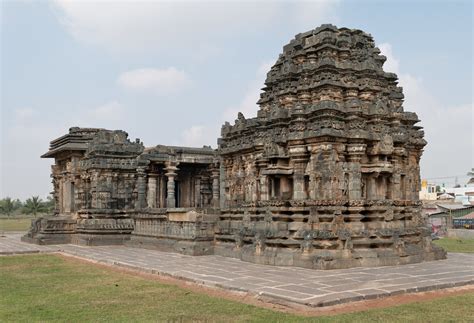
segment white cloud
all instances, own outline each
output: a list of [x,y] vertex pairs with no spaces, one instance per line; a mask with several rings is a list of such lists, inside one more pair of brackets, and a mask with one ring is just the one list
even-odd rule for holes
[[54,162],[49,159],[40,159],[39,157],[46,152],[50,141],[66,133],[71,126],[94,127],[117,129],[126,128],[125,108],[118,102],[113,100],[92,108],[80,107],[73,109],[65,109],[63,113],[50,117],[38,118],[41,114],[40,110],[29,108],[21,108],[15,109],[15,118],[10,122],[2,125],[2,154],[0,172],[1,177],[0,184],[0,198],[7,196],[23,199],[36,195],[45,198],[52,189],[50,182],[50,165]]
[[191,78],[184,72],[173,67],[169,67],[165,69],[144,68],[128,71],[120,75],[117,80],[117,83],[123,87],[130,90],[140,92],[146,92],[161,95],[172,94],[187,86],[191,83]]
[[399,72],[399,60],[394,56],[391,44],[387,43],[383,43],[379,45],[378,44],[378,48],[382,51],[380,52],[388,58],[384,64],[384,69],[386,72],[390,72],[398,74]]
[[405,98],[404,107],[405,111],[416,112],[421,120],[420,125],[424,127],[425,137],[428,143],[425,149],[421,163],[422,176],[430,178],[465,174],[472,166],[474,160],[473,137],[474,112],[472,102],[457,106],[443,106],[433,93],[428,90],[424,84],[422,79],[411,74],[402,72],[400,62],[394,55],[390,44],[385,43],[378,46],[387,59],[383,70],[398,73],[399,83],[403,88]]
[[182,137],[182,141],[184,145],[189,146],[196,146],[201,141],[203,136],[204,128],[203,126],[192,126],[192,127],[183,131]]
[[36,115],[35,111],[31,108],[19,108],[15,110],[15,117],[18,119],[30,119]]
[[194,147],[201,147],[205,145],[209,145],[215,147],[219,133],[218,130],[219,126],[212,126],[194,125],[189,128],[184,130],[181,136],[181,140],[178,144],[183,146]]
[[[185,2],[145,1],[136,2],[130,1],[80,1],[52,0],[52,6],[61,22],[74,37],[82,42],[99,46],[111,51],[126,52],[161,51],[175,52],[181,49],[203,49],[198,56],[209,54],[216,55],[216,43],[242,33],[252,33],[257,29],[271,31],[275,24],[283,19],[295,28],[294,32],[315,27],[317,22],[327,19],[335,21],[333,13],[339,1],[323,0],[308,2],[232,1],[190,1]],[[207,42],[202,44],[202,37],[205,33]]]
[[184,130],[181,135],[181,139],[178,144],[185,146],[194,146],[198,147],[204,145],[210,145],[215,147],[217,139],[220,135],[220,128],[225,121],[233,122],[237,117],[238,113],[242,112],[246,118],[251,118],[257,115],[258,107],[257,102],[260,97],[261,89],[264,85],[264,81],[268,72],[273,65],[275,61],[266,61],[259,65],[253,80],[249,82],[246,92],[242,96],[242,100],[236,105],[226,109],[220,118],[217,125],[208,126],[200,125],[194,125]]
[[[35,195],[40,195],[44,199],[52,189],[49,171],[52,161],[38,158],[47,151],[49,142],[61,134],[60,126],[56,124],[49,124],[29,117],[40,114],[35,110],[28,107],[28,110],[18,109],[15,112],[22,111],[16,114],[16,118],[7,124],[2,125],[5,127],[2,131],[2,154],[0,174],[0,198],[8,196],[15,198],[25,199]],[[26,119],[24,111],[27,111]]]
[[111,101],[90,109],[85,109],[86,113],[80,122],[89,127],[93,126],[105,128],[105,127],[114,128],[119,128],[121,123],[125,118],[125,109],[121,104],[116,101]]
[[264,62],[258,67],[255,75],[253,80],[249,82],[246,92],[242,95],[242,99],[237,105],[229,107],[225,111],[223,115],[223,121],[228,121],[232,123],[237,117],[237,114],[241,111],[246,118],[256,117],[258,109],[257,101],[260,99],[261,88],[263,88],[266,75],[275,62],[271,60]]

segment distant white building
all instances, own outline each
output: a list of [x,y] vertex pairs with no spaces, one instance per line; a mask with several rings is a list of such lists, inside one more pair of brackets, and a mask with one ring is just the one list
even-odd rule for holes
[[467,173],[472,177],[470,179],[464,187],[444,187],[437,189],[437,185],[429,183],[427,180],[422,180],[421,185],[421,189],[419,193],[419,198],[424,201],[447,200],[452,200],[452,202],[463,205],[474,205],[474,167],[471,172]]
[[455,198],[454,201],[461,204],[466,205],[473,204],[474,202],[474,185],[470,184],[463,187],[451,188],[447,188],[445,189],[446,193],[454,195]]
[[419,195],[419,199],[425,201],[433,201],[437,200],[436,184],[429,184],[426,180],[422,180],[421,191],[420,189]]

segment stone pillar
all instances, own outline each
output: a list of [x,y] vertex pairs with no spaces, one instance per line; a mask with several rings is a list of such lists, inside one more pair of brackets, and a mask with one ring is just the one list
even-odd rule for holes
[[166,175],[168,180],[167,186],[167,190],[166,207],[169,208],[175,208],[176,206],[175,191],[175,178],[177,175],[176,171],[179,169],[175,166],[170,165],[169,163],[165,169],[168,172],[164,175]]
[[379,175],[379,180],[377,184],[378,199],[384,200],[385,198],[386,200],[386,195],[388,183],[387,182],[387,177],[385,176]]
[[293,178],[293,199],[296,200],[302,200],[307,199],[307,195],[305,189],[305,182],[304,180],[306,164],[306,160],[298,160],[298,162],[295,162],[295,166]]
[[137,182],[137,194],[138,192],[137,207],[138,209],[145,208],[146,206],[146,176],[144,167],[139,167],[137,170],[137,177],[138,175]]
[[401,194],[400,195],[401,185],[401,177],[400,173],[396,171],[396,172],[393,173],[391,179],[391,199],[394,200],[400,200]]
[[218,208],[219,206],[219,198],[220,194],[219,185],[219,171],[220,170],[216,169],[212,171],[212,205],[214,208]]
[[194,199],[194,203],[195,207],[201,207],[201,181],[199,176],[196,176],[195,179],[195,187],[194,192],[195,190]]
[[260,200],[265,201],[269,200],[268,189],[269,188],[268,177],[267,175],[261,175],[259,181],[260,179]]
[[166,176],[160,175],[160,183],[159,198],[159,202],[160,208],[164,208],[166,204]]
[[265,201],[269,200],[269,186],[268,175],[263,174],[263,171],[267,168],[268,164],[268,160],[266,159],[260,159],[262,160],[257,160],[257,164],[259,175],[258,179],[259,185],[259,198],[261,201]]
[[95,172],[91,177],[91,186],[90,190],[91,194],[91,208],[94,209],[98,208],[98,174]]
[[365,152],[366,148],[366,144],[348,144],[347,147],[347,166],[349,175],[348,186],[348,194],[349,200],[360,200],[362,197],[362,177],[360,163],[362,157]]
[[371,173],[367,178],[367,199],[370,200],[377,200],[378,198],[377,193],[376,178],[378,174],[376,173]]
[[156,204],[157,198],[157,176],[153,174],[150,174],[148,178],[148,185],[147,200],[147,204],[149,208],[156,208],[157,206],[157,202]]
[[294,167],[293,182],[293,200],[303,200],[307,198],[307,195],[305,189],[305,184],[304,180],[305,172],[308,160],[306,146],[298,146],[294,147],[290,147],[289,153],[293,162]]
[[225,207],[226,193],[226,173],[224,164],[222,159],[216,159],[216,161],[219,165],[219,189],[220,193],[219,198],[219,206],[221,209]]
[[72,201],[71,192],[71,185],[69,180],[67,179],[66,178],[63,182],[63,191],[62,189],[63,195],[62,194],[63,202],[63,212],[66,213],[70,213],[71,211],[71,199]]

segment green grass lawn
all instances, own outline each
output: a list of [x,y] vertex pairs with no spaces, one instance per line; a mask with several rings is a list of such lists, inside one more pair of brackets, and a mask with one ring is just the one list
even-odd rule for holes
[[28,231],[31,225],[31,222],[32,218],[0,218],[0,233],[4,232],[21,231]]
[[102,321],[124,322],[163,321],[198,321],[239,322],[243,321],[262,322],[300,322],[304,321],[321,322],[441,322],[445,321],[460,322],[473,320],[474,293],[447,297],[435,300],[415,303],[394,307],[328,317],[317,317],[311,318],[282,313],[215,297],[126,273],[117,272],[110,269],[52,255],[30,255],[26,256],[10,256],[0,257],[0,322],[60,321],[65,322]]
[[443,248],[447,251],[449,252],[464,253],[474,253],[474,239],[468,239],[448,238],[442,238],[434,241],[435,244]]

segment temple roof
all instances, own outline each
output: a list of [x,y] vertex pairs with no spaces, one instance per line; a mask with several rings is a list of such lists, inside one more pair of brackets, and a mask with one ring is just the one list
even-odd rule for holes
[[65,151],[85,151],[87,148],[89,143],[98,132],[106,129],[96,128],[86,128],[72,127],[69,129],[69,133],[51,141],[50,144],[49,151],[42,155],[41,158],[54,158],[58,154]]

